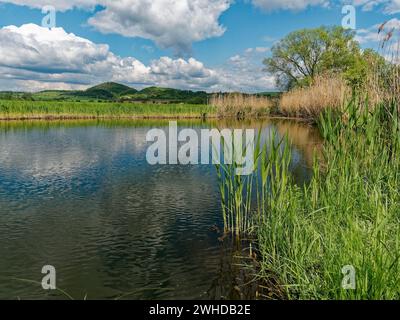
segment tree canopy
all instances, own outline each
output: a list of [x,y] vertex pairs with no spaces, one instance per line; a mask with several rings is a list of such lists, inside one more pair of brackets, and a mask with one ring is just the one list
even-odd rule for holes
[[322,27],[314,29],[305,29],[292,32],[272,47],[272,56],[264,60],[267,71],[277,76],[277,85],[284,89],[289,89],[295,87],[309,84],[318,75],[327,72],[340,72],[345,73],[356,68],[357,63],[359,63],[362,55],[358,42],[354,38],[354,31],[345,29],[341,27]]

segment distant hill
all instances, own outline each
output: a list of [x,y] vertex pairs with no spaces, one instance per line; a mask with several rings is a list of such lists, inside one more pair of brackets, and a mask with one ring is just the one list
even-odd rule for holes
[[114,94],[114,95],[118,96],[123,93],[130,90],[138,91],[130,87],[122,84],[111,82],[106,82],[90,88],[85,91],[88,92],[99,90],[102,90],[107,91]]
[[126,101],[138,101],[155,102],[178,103],[183,102],[193,104],[203,104],[207,103],[208,95],[206,92],[200,91],[195,92],[186,90],[181,90],[169,88],[149,87],[135,93],[131,93],[122,95],[119,99]]
[[82,91],[82,95],[88,97],[106,99],[104,100],[112,99],[116,99],[123,95],[128,94],[133,94],[137,92],[137,90],[132,88],[125,85],[120,84],[111,82],[107,82],[90,88],[83,92]]
[[[0,99],[14,99],[25,100],[48,101],[105,101],[128,102],[163,103],[177,103],[200,104],[206,104],[211,95],[203,91],[198,91],[182,90],[170,88],[149,87],[139,91],[126,85],[112,82],[106,82],[81,91],[55,90],[47,90],[35,93],[13,92],[0,92]],[[265,92],[258,95],[267,95],[274,96],[276,93]]]

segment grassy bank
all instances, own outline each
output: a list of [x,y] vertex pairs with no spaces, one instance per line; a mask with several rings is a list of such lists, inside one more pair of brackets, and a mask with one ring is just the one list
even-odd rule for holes
[[215,115],[215,110],[212,106],[202,105],[178,104],[156,104],[97,102],[67,102],[33,101],[11,100],[0,100],[0,120],[37,119],[74,119],[97,118],[196,118],[211,117]]
[[94,101],[37,101],[12,99],[6,100],[0,100],[0,120],[57,119],[84,119],[119,118],[220,118],[235,118],[239,119],[264,117],[273,114],[271,111],[273,104],[271,98],[262,96],[239,94],[234,94],[216,95],[211,98],[208,104],[191,104],[181,103],[177,104],[163,103],[147,103]]
[[[296,185],[289,171],[290,155],[288,148],[274,140],[270,141],[268,152],[258,149],[257,173],[253,177],[237,178],[229,174],[221,176],[221,186],[231,184],[231,189],[222,189],[222,202],[225,212],[228,229],[242,233],[250,232],[257,238],[261,255],[259,276],[272,285],[277,297],[292,299],[400,299],[400,293],[400,192],[400,127],[397,106],[393,104],[379,105],[373,111],[359,110],[356,101],[352,101],[344,112],[325,112],[319,119],[320,130],[326,141],[323,152],[323,158],[315,162],[314,175],[310,184],[304,187]],[[355,289],[343,289],[344,270],[355,268]],[[256,204],[250,207],[249,198],[257,198]],[[244,191],[246,198],[240,198]]]

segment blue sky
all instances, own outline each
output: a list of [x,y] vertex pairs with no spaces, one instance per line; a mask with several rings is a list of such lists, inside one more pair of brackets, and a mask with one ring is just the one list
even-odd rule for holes
[[[214,91],[222,90],[265,91],[275,89],[274,77],[263,71],[262,59],[268,55],[272,44],[293,30],[317,27],[323,25],[342,25],[342,7],[346,4],[354,5],[356,12],[356,30],[363,47],[375,47],[376,25],[388,20],[393,27],[399,27],[400,0],[355,0],[351,1],[313,0],[126,0],[53,0],[0,0],[0,90],[5,90],[82,89],[102,81],[118,81],[138,88],[154,85],[176,87],[188,89]],[[56,28],[50,29],[42,27],[42,7],[49,4],[56,8]]]

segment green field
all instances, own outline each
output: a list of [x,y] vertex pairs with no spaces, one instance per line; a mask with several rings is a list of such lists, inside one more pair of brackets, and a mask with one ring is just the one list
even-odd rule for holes
[[0,119],[4,120],[13,119],[30,119],[53,118],[61,119],[74,118],[120,118],[173,117],[186,117],[201,118],[214,116],[214,108],[206,105],[176,104],[155,104],[135,103],[101,102],[95,102],[83,101],[79,102],[65,101],[35,101],[13,100],[0,100]]

